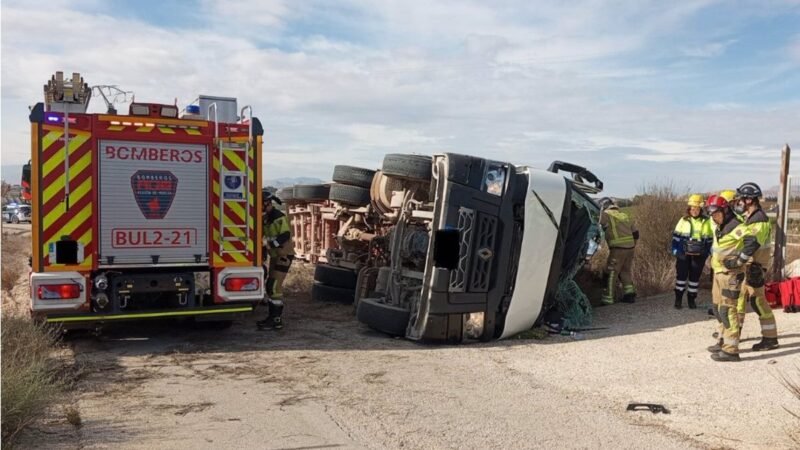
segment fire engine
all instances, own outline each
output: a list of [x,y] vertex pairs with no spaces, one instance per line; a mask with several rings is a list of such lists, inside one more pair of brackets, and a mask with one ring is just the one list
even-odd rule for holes
[[92,90],[76,72],[68,80],[58,71],[44,87],[45,101],[30,108],[31,140],[30,186],[32,210],[31,313],[37,319],[74,328],[132,319],[182,317],[228,324],[235,316],[251,312],[264,296],[261,236],[261,163],[263,127],[248,105],[239,110],[235,98],[201,96],[181,114],[175,104],[131,102],[127,116],[119,114],[109,105],[108,113],[87,113]]

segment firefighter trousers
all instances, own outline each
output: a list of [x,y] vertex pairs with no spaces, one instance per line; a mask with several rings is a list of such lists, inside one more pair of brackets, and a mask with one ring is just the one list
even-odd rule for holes
[[688,298],[693,299],[697,297],[699,286],[699,282],[707,257],[698,255],[686,255],[676,259],[676,272],[675,291],[678,299],[682,298],[684,291],[686,291]]
[[283,300],[283,283],[289,271],[293,260],[293,256],[270,256],[269,263],[267,269],[267,279],[265,284],[266,292],[270,299],[275,300]]
[[727,353],[734,354],[738,354],[739,348],[740,326],[738,311],[738,300],[741,293],[742,282],[744,278],[744,274],[740,272],[734,272],[722,272],[714,274],[714,282],[712,290],[712,300],[715,307],[715,313],[719,322],[720,335],[723,339],[722,350]]
[[765,286],[765,279],[763,266],[756,264],[750,264],[745,267],[745,277],[741,294],[738,300],[737,311],[739,315],[740,323],[740,328],[743,324],[748,303],[753,310],[758,315],[762,336],[766,338],[778,338],[776,320],[771,308],[766,300]]
[[632,278],[631,272],[634,255],[634,248],[621,248],[611,247],[605,272],[605,277],[606,285],[603,293],[602,302],[608,304],[612,304],[616,298],[616,293],[617,279],[621,280],[623,287],[623,294],[628,295],[635,294],[635,289]]

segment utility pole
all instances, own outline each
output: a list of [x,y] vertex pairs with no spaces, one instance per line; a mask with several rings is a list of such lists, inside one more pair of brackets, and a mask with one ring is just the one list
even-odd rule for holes
[[778,195],[778,215],[776,223],[775,242],[773,261],[773,268],[772,279],[780,282],[784,277],[786,238],[786,231],[783,224],[788,223],[788,211],[789,197],[792,192],[787,192],[789,188],[788,183],[788,178],[790,162],[790,154],[791,150],[788,144],[785,144],[782,153],[780,179],[780,185]]

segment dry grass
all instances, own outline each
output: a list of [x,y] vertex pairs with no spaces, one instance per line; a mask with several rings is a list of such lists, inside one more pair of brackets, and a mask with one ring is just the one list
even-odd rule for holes
[[30,252],[30,239],[26,237],[15,236],[7,233],[3,233],[2,240],[2,265],[0,279],[0,285],[4,299],[9,296],[12,290],[23,275],[27,272],[26,259]]
[[304,296],[309,296],[314,280],[314,273],[315,267],[313,264],[303,263],[298,263],[296,260],[292,265],[283,285],[283,290],[285,294],[293,297]]
[[57,398],[63,385],[60,364],[53,354],[56,333],[42,325],[35,324],[25,317],[3,314],[0,340],[2,348],[2,441],[4,445],[9,443],[19,431],[39,418],[50,404]]

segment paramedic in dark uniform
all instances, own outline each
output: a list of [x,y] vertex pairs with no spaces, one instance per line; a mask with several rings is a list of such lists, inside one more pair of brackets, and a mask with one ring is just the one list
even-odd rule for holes
[[285,214],[273,206],[273,202],[282,204],[281,200],[268,191],[263,190],[263,206],[262,235],[265,243],[266,280],[265,284],[268,308],[268,314],[266,318],[256,323],[258,328],[264,330],[283,328],[282,314],[284,305],[283,298],[282,285],[291,265],[295,254],[292,240],[289,219]]

